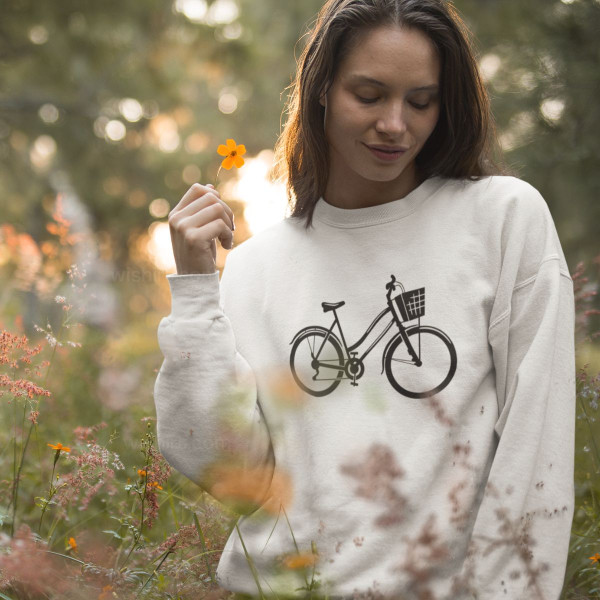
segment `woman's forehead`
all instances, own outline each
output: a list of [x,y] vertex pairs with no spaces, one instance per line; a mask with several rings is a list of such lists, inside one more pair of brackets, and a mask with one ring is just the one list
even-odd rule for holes
[[[340,66],[340,72],[345,79],[352,77],[356,82],[357,76],[368,77],[392,88],[396,82],[406,85],[407,76],[416,87],[436,84],[439,76],[439,56],[433,43],[422,31],[412,28],[382,27],[374,30],[367,30],[357,41],[346,55]],[[371,84],[377,85],[371,80]]]

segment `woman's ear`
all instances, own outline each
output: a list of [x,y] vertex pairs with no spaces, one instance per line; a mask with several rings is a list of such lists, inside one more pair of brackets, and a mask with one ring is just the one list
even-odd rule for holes
[[326,86],[325,88],[323,88],[319,97],[319,104],[324,107],[326,108],[327,104],[327,95],[328,91]]

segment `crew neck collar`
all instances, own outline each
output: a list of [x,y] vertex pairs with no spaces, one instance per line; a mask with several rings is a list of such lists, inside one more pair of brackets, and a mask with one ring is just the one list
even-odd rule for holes
[[419,208],[422,203],[445,183],[446,179],[439,176],[432,176],[424,181],[404,197],[374,206],[350,209],[337,207],[326,202],[323,196],[319,197],[314,209],[313,218],[322,222],[333,226],[347,228],[368,226],[404,218]]

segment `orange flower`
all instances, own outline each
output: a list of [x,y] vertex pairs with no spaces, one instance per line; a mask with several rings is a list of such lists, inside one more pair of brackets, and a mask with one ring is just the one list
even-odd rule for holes
[[229,171],[234,165],[239,168],[244,164],[244,160],[241,156],[246,153],[245,145],[237,145],[234,139],[227,139],[227,145],[220,144],[217,150],[218,154],[227,157],[222,161],[221,166]]
[[114,597],[111,593],[113,589],[113,586],[109,584],[103,587],[101,592],[98,597],[98,600],[107,600],[112,597]]
[[[292,495],[292,480],[287,474],[276,468],[272,474],[270,467],[262,467],[246,468],[225,463],[215,463],[211,467],[207,478],[213,482],[210,486],[209,493],[225,504],[231,503],[235,509],[239,503],[244,507],[251,506],[255,509],[259,507],[271,514],[278,515],[282,507],[287,507],[291,503]],[[268,495],[265,500],[264,495],[268,487]]]
[[63,446],[60,442],[59,443],[55,445],[48,443],[47,445],[54,449],[58,451],[69,452],[71,451],[70,447]]
[[149,483],[148,482],[148,486],[155,487],[162,490],[163,489],[162,486],[159,485],[158,482],[154,481]]
[[596,562],[600,563],[600,553],[597,553],[592,556],[588,558],[591,560],[593,561],[591,562]]
[[314,565],[317,561],[317,557],[314,553],[307,553],[292,555],[284,556],[283,562],[286,567],[290,569],[299,569],[309,567]]
[[70,537],[68,540],[68,543],[67,550],[72,549],[70,550],[76,551],[77,549],[77,545],[76,541],[74,537]]
[[138,469],[137,471],[140,476],[141,477],[145,477],[146,475],[146,471],[144,470]]

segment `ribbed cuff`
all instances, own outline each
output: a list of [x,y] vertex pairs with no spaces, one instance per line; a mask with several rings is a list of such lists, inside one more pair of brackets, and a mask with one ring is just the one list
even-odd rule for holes
[[192,319],[201,315],[207,318],[215,318],[221,311],[220,305],[219,270],[209,274],[172,274],[166,275],[169,283],[172,299],[171,316],[175,318]]

